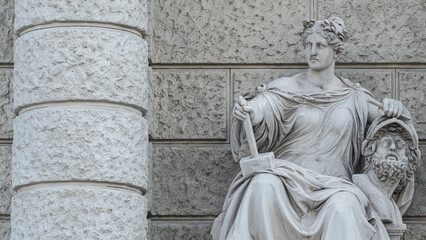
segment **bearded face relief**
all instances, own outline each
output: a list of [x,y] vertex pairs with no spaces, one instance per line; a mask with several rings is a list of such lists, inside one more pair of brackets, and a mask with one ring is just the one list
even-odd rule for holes
[[379,180],[384,181],[388,181],[392,184],[396,183],[396,182],[406,178],[407,174],[408,166],[408,158],[406,152],[407,144],[405,140],[401,134],[396,132],[388,132],[383,135],[378,141],[376,151],[373,155],[371,160],[373,169],[375,173]]

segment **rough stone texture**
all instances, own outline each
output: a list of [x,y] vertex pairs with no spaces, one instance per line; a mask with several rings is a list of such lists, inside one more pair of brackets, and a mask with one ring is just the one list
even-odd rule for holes
[[14,32],[14,0],[0,0],[0,58],[0,63],[9,63],[13,62],[13,42],[15,37]]
[[426,72],[423,70],[401,70],[398,74],[399,81],[400,95],[400,100],[404,105],[410,112],[416,124],[416,129],[420,139],[426,139],[426,92],[425,94],[426,86]]
[[239,165],[233,161],[230,148],[226,146],[208,147],[186,146],[179,147],[175,146],[171,147],[167,146],[154,146],[153,171],[153,181],[152,188],[153,190],[152,215],[218,215],[221,211],[224,199],[226,195],[228,187],[239,170]]
[[12,206],[11,225],[13,229],[11,236],[11,240],[26,239],[137,239],[146,240],[147,225],[146,216],[146,199],[141,195],[132,191],[113,189],[91,188],[84,186],[69,187],[63,188],[57,188],[51,189],[46,187],[35,189],[28,189],[18,193],[13,197]]
[[73,180],[114,182],[134,185],[146,189],[148,178],[147,164],[148,142],[147,124],[145,119],[135,111],[123,110],[113,108],[57,107],[51,107],[25,112],[15,119],[15,132],[13,146],[12,178],[13,187],[30,183],[48,181],[69,181]]
[[355,83],[360,83],[362,87],[370,91],[377,100],[381,101],[384,97],[391,98],[392,96],[392,88],[393,70],[379,69],[336,69],[336,75],[342,77],[346,78]]
[[[426,146],[422,145],[424,146],[420,146],[420,150],[422,154],[422,158],[421,161],[419,161],[417,165],[417,169],[415,173],[415,190],[412,204],[406,213],[405,216],[426,216],[426,175],[425,177],[426,169]],[[426,225],[425,227],[425,232],[426,230]]]
[[426,222],[424,223],[415,223],[407,224],[407,229],[404,240],[405,239],[408,240],[422,240],[426,239]]
[[234,101],[240,96],[247,92],[254,90],[258,86],[267,83],[271,82],[273,80],[284,77],[289,77],[301,72],[306,71],[302,69],[253,69],[251,70],[232,70],[232,78],[234,89]]
[[302,29],[302,23],[309,15],[309,1],[296,0],[258,1],[200,1],[184,0],[180,1],[170,0],[153,0],[152,7],[153,40],[152,47],[152,63],[281,63],[302,62],[305,56],[300,52],[301,48],[299,33]]
[[52,22],[73,22],[77,21],[84,22],[92,22],[113,23],[127,26],[138,29],[145,32],[147,28],[147,9],[146,0],[113,0],[76,0],[72,1],[66,0],[46,0],[42,1],[22,0],[16,0],[16,20],[15,29],[20,30],[23,28],[35,25]]
[[0,145],[0,215],[6,215],[10,214],[10,203],[13,192],[12,190],[11,171],[12,148],[11,145]]
[[14,88],[15,96],[14,109],[30,104],[55,101],[89,100],[98,101],[119,102],[146,108],[148,98],[147,65],[147,46],[146,42],[134,34],[120,31],[97,28],[53,28],[29,32],[21,37],[16,41],[15,62],[15,79]]
[[10,220],[0,220],[0,239],[5,240],[9,240],[10,238]]
[[208,240],[212,239],[210,235],[210,230],[212,223],[206,223],[202,222],[198,223],[158,223],[153,220],[151,230],[152,236],[151,240],[160,240],[173,239]]
[[172,70],[168,71],[154,71],[153,82],[153,128],[152,137],[155,139],[226,139],[227,135],[227,128],[226,123],[227,119],[228,77],[227,71],[221,70]]
[[0,69],[0,138],[13,138],[13,120],[15,116],[13,112],[13,89],[12,85],[13,77],[13,69]]
[[318,19],[326,18],[332,16],[338,16],[343,19],[351,35],[348,46],[348,51],[344,52],[337,60],[343,62],[425,62],[426,56],[424,49],[426,48],[426,31],[425,24],[426,18],[424,0],[408,0],[396,2],[391,2],[387,0],[365,1],[318,0]]

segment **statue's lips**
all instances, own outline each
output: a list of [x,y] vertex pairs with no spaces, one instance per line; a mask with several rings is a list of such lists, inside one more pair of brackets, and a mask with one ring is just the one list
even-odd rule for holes
[[397,155],[393,153],[390,153],[386,155],[385,159],[388,160],[397,161],[398,160],[398,156]]

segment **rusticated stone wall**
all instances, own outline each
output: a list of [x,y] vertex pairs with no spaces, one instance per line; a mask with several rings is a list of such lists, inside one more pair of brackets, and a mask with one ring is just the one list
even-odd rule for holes
[[[140,193],[146,186],[148,178],[152,178],[152,190],[147,193],[151,239],[210,239],[208,232],[212,221],[220,212],[227,189],[238,170],[238,165],[232,161],[229,144],[229,124],[231,108],[236,97],[255,86],[283,76],[290,76],[307,68],[298,34],[303,19],[328,17],[334,15],[341,17],[352,34],[347,51],[338,58],[337,73],[371,90],[377,98],[390,97],[400,99],[412,112],[420,139],[422,153],[426,156],[425,6],[423,0],[391,1],[387,0],[365,1],[316,0],[236,1],[207,0],[199,1],[181,0],[115,1],[56,1],[0,0],[0,239],[10,239],[10,221],[12,189],[12,142],[15,147],[14,161],[20,159],[18,167],[14,165],[13,181],[19,192],[14,200],[16,219],[27,228],[15,228],[15,236],[27,230],[43,234],[44,239],[71,236],[101,236],[102,232],[113,232],[112,239],[129,239],[143,236],[145,198]],[[407,239],[426,239],[426,164],[420,164],[416,172],[416,190],[413,204],[404,219],[408,226]],[[56,225],[62,221],[67,222],[60,213],[73,213],[75,226]],[[133,161],[148,153],[153,162]],[[148,165],[152,168],[151,175],[137,172]],[[147,129],[150,133],[151,145],[144,145]],[[41,222],[52,228],[48,231],[37,226]],[[15,115],[12,108],[14,95],[17,118],[13,127]],[[146,66],[147,49],[152,70]],[[151,86],[141,79],[152,78]],[[15,5],[20,13],[15,20]],[[151,15],[146,27],[146,12]],[[14,65],[27,66],[16,68],[13,76]],[[94,226],[83,232],[86,225]],[[13,128],[17,129],[14,140]],[[24,189],[33,184],[37,187]]]
[[[338,16],[344,20],[351,34],[348,50],[339,56],[336,73],[355,82],[360,82],[362,86],[372,91],[376,98],[390,97],[400,99],[413,114],[424,155],[426,151],[426,81],[425,6],[423,0],[407,0],[395,2],[385,0],[367,1],[312,0],[308,1],[279,0],[275,1],[228,1],[152,0],[150,62],[153,69],[153,123],[151,135],[153,146],[153,190],[151,212],[152,239],[210,239],[209,232],[212,221],[220,212],[227,189],[238,170],[238,165],[233,162],[229,147],[230,113],[236,97],[258,85],[280,77],[293,75],[307,68],[298,34],[302,29],[302,21],[311,18],[315,19]],[[407,239],[426,239],[426,191],[425,164],[420,164],[416,172],[417,189],[413,204],[404,219],[408,226]]]

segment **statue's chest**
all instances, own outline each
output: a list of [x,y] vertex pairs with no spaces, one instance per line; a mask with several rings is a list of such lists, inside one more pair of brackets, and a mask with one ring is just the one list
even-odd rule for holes
[[295,121],[295,127],[300,130],[326,129],[331,130],[340,131],[342,130],[354,121],[354,106],[350,102],[346,100],[347,101],[338,102],[330,104],[316,105],[305,104],[298,107],[295,113],[296,116]]

